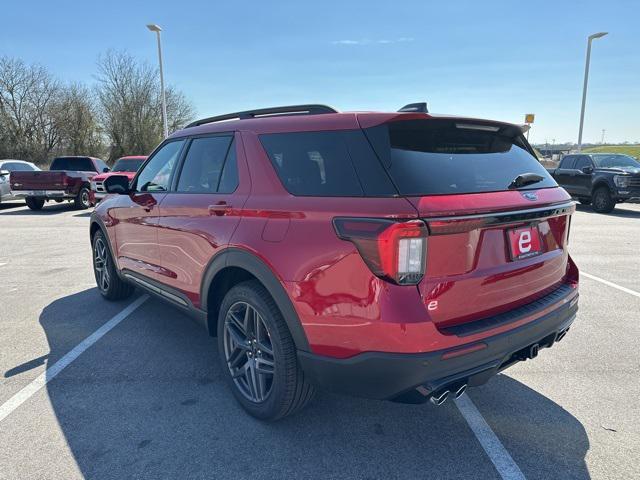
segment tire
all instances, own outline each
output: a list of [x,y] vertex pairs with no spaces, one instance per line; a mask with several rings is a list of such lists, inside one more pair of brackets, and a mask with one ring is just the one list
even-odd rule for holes
[[43,198],[31,197],[26,197],[25,202],[29,209],[30,209],[34,211],[38,211],[42,209],[44,205],[45,201]]
[[[262,421],[274,421],[294,413],[304,407],[313,397],[315,389],[308,381],[298,363],[295,345],[282,314],[265,288],[256,279],[235,285],[223,299],[218,316],[218,343],[220,363],[225,377],[236,399],[249,414]],[[233,369],[235,373],[244,372],[235,378],[231,375]],[[247,307],[253,309],[254,314],[247,314]],[[255,329],[260,321],[262,326]],[[257,380],[250,382],[249,377]]]
[[615,208],[615,203],[608,188],[604,186],[601,186],[596,189],[593,195],[592,200],[592,205],[595,212],[602,213],[609,213]]
[[74,200],[74,208],[79,209],[87,209],[91,206],[90,202],[89,191],[89,187],[83,186],[78,193]]
[[109,300],[120,300],[128,297],[134,292],[134,287],[120,278],[117,271],[108,246],[108,242],[103,232],[99,230],[95,234],[92,240],[92,253],[94,274],[97,286],[102,296]]
[[579,202],[583,205],[590,205],[592,203],[591,199],[579,199]]

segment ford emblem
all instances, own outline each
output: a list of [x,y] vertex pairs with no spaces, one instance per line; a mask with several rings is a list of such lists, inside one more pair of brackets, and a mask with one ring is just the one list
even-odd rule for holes
[[538,198],[537,193],[533,192],[525,192],[521,194],[523,195],[522,196],[528,200],[532,201],[536,201]]

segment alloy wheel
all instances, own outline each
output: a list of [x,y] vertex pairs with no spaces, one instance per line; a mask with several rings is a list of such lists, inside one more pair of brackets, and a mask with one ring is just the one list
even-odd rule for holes
[[98,287],[103,291],[107,291],[110,283],[110,279],[108,267],[109,258],[106,246],[102,238],[98,238],[95,242],[94,247],[94,268]]
[[245,398],[255,403],[260,403],[266,400],[272,390],[275,370],[275,362],[273,348],[269,331],[264,319],[256,309],[247,302],[240,301],[233,304],[229,309],[225,317],[224,334],[224,351],[226,362],[235,385]]

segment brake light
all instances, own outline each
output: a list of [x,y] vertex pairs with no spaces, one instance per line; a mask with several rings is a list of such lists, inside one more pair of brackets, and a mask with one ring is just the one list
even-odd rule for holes
[[416,284],[424,277],[425,268],[428,230],[424,222],[417,220],[403,222],[385,219],[349,218],[335,218],[333,224],[339,238],[350,241],[355,245],[366,264],[375,275],[401,285],[411,285]]

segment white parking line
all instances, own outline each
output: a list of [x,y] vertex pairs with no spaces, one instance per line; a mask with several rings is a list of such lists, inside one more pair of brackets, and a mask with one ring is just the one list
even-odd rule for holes
[[593,280],[597,281],[606,285],[624,292],[637,297],[640,298],[640,292],[638,292],[622,286],[601,278],[587,273],[583,271],[580,271],[580,275],[582,275]]
[[525,480],[525,476],[480,413],[477,408],[468,395],[466,394],[455,400],[456,405],[465,419],[486,453],[494,465],[502,479],[509,480]]
[[54,378],[65,368],[81,355],[86,350],[133,312],[149,298],[146,294],[137,299],[95,331],[55,363],[47,368],[44,372],[0,406],[0,422]]

